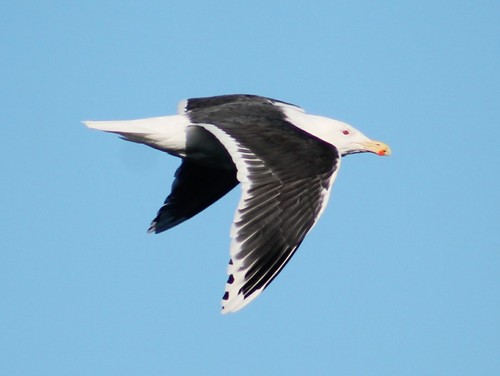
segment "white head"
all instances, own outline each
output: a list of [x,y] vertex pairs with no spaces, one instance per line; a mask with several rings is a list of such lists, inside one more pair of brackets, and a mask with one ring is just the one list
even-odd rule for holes
[[324,126],[327,126],[329,134],[325,141],[329,142],[337,148],[342,156],[357,153],[370,152],[382,156],[386,156],[391,154],[391,151],[388,145],[379,141],[372,140],[356,129],[348,124],[333,119],[323,118],[326,119]]
[[392,154],[389,146],[382,142],[369,139],[362,133],[348,124],[334,119],[305,113],[302,109],[293,106],[281,104],[276,104],[282,108],[286,117],[291,123],[309,133],[335,146],[341,155],[345,155],[357,153],[370,152],[382,156],[386,156]]

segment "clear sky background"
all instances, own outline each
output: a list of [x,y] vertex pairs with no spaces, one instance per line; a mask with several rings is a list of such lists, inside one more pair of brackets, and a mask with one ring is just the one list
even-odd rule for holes
[[[496,1],[263,1],[136,1],[69,2],[65,1],[4,1],[0,6],[1,193],[0,198],[0,375],[21,375],[494,375],[500,375],[500,227],[499,222],[500,56],[500,3]],[[314,113],[344,120],[372,137],[389,143],[394,156],[356,155],[345,158],[326,212],[282,273],[259,298],[237,314],[220,315],[220,302],[226,280],[230,225],[239,197],[239,188],[188,223],[158,236],[145,233],[169,190],[179,159],[84,127],[81,120],[128,119],[173,114],[179,99],[232,93],[254,93],[295,103]]]

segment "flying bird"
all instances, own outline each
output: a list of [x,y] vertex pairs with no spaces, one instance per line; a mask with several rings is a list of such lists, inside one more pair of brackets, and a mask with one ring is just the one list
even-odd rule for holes
[[180,102],[177,115],[125,121],[84,121],[87,127],[117,134],[126,140],[143,144],[180,158],[182,163],[176,172],[170,193],[151,224],[148,232],[159,233],[169,229],[196,215],[222,197],[240,183],[242,192],[231,229],[230,259],[227,271],[229,275],[222,300],[222,313],[237,311],[257,297],[282,270],[325,209],[333,183],[338,173],[342,157],[350,154],[368,152],[382,156],[390,155],[390,148],[384,143],[372,140],[351,126],[341,121],[306,113],[302,108],[279,100],[253,95],[240,94],[190,99]]

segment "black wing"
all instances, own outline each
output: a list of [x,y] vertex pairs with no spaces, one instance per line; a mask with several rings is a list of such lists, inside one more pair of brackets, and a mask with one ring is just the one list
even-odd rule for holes
[[238,179],[242,184],[242,194],[231,233],[232,241],[230,253],[231,257],[228,269],[229,277],[223,299],[223,312],[235,311],[247,304],[262,292],[284,267],[324,209],[338,167],[339,155],[335,147],[305,132],[289,123],[281,110],[272,104],[250,103],[231,103],[215,107],[193,110],[190,116],[191,120],[213,133],[229,152],[238,170]]
[[181,109],[185,112],[204,110],[211,107],[214,108],[230,104],[240,106],[249,104],[256,105],[276,104],[277,103],[294,107],[294,108],[302,110],[300,107],[290,103],[270,98],[255,95],[245,94],[231,94],[229,95],[225,95],[208,97],[192,98],[181,103],[185,106]]
[[171,192],[166,199],[164,204],[158,212],[156,218],[153,220],[148,232],[160,233],[177,225],[199,213],[226,194],[238,184],[236,177],[236,169],[221,169],[207,166],[188,159],[183,159],[181,166],[177,169]]

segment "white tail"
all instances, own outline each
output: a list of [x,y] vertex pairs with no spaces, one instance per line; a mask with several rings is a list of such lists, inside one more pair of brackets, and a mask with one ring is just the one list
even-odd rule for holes
[[163,151],[180,155],[184,154],[186,146],[186,129],[189,124],[189,119],[184,115],[176,115],[172,116],[166,116],[133,120],[119,121],[84,121],[83,123],[90,128],[118,134],[126,140],[144,144]]

